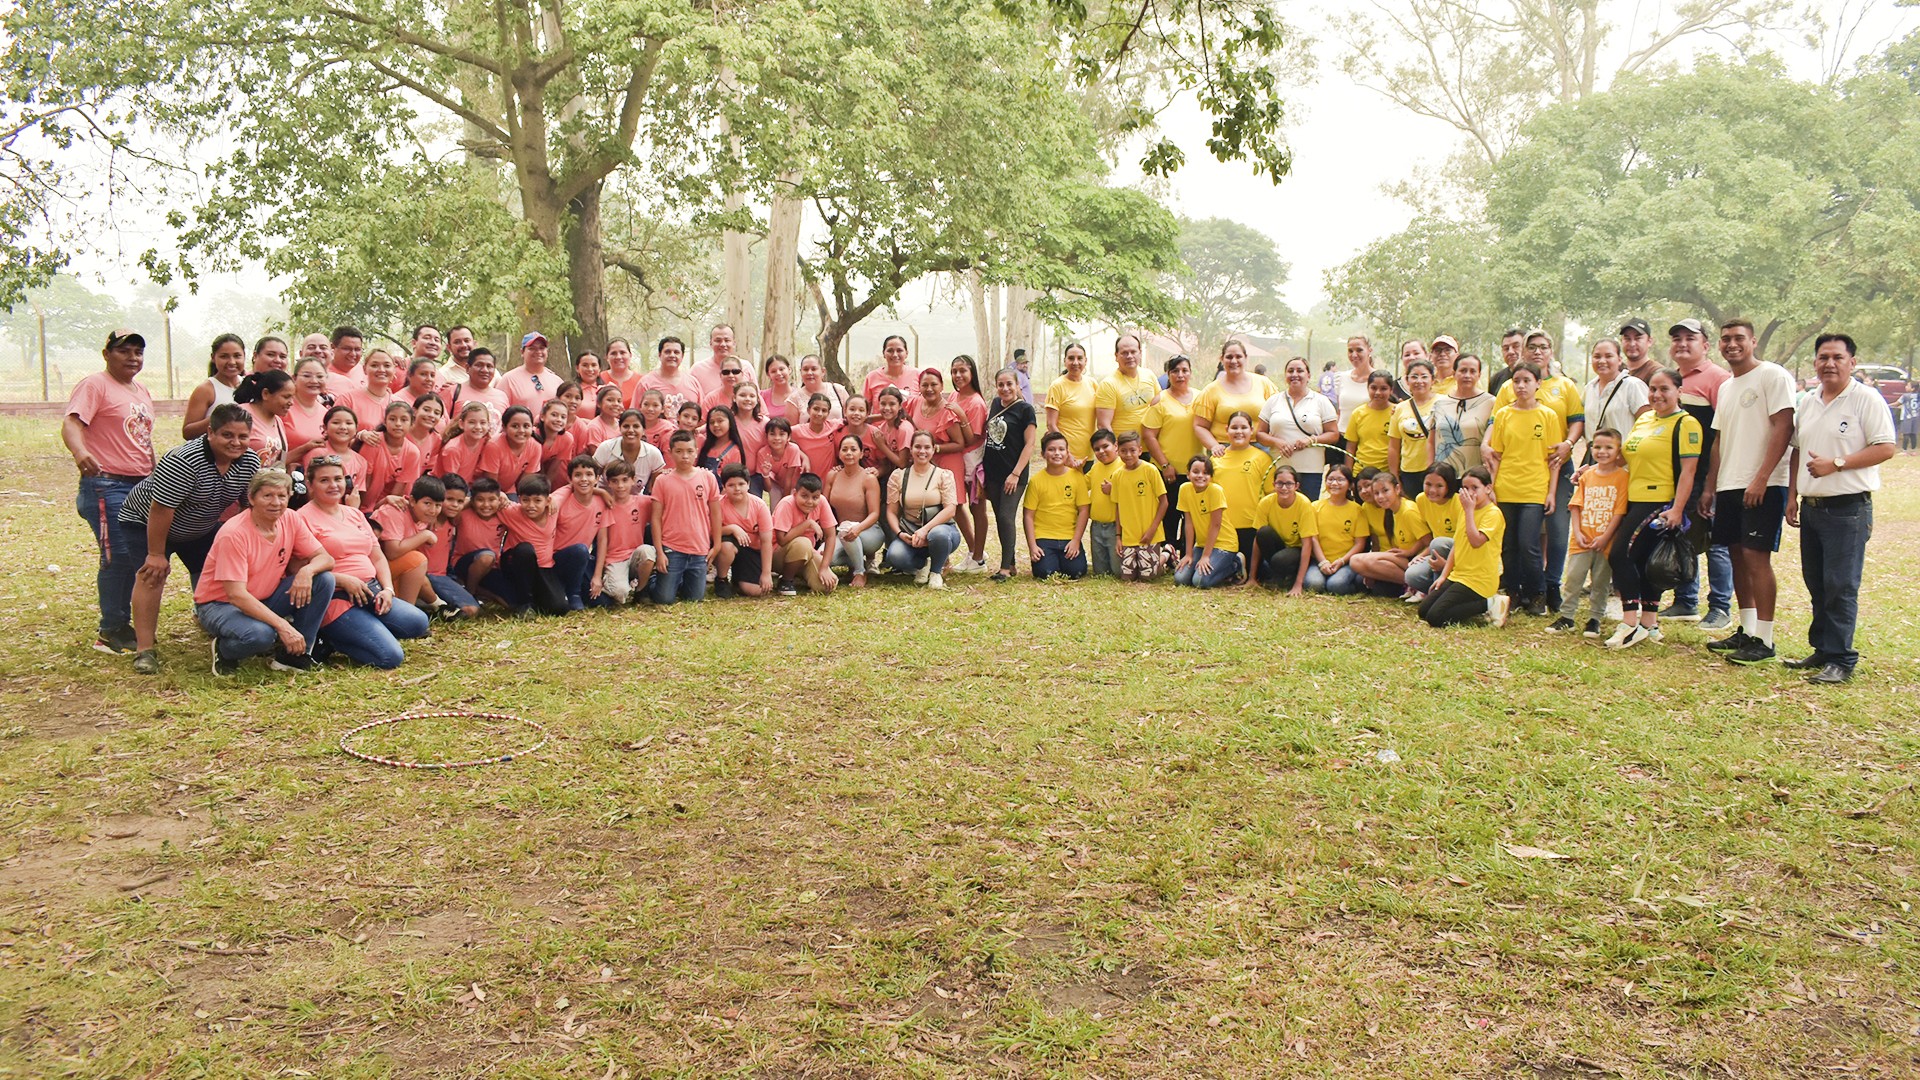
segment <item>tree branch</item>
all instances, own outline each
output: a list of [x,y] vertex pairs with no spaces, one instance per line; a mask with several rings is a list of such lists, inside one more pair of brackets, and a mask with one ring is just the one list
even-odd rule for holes
[[498,60],[475,50],[446,43],[402,29],[398,25],[386,23],[351,9],[329,6],[322,9],[324,13],[345,21],[372,29],[399,42],[445,58],[476,67],[502,77],[506,76],[506,67]]
[[489,118],[470,107],[458,102],[410,77],[381,60],[367,59],[368,65],[399,84],[417,93],[504,143],[511,142],[508,133]]

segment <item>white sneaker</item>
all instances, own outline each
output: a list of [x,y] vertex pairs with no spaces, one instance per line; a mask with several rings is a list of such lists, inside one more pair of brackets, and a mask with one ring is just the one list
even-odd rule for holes
[[923,563],[915,572],[914,579],[916,584],[924,585],[929,583],[931,572],[931,568],[930,563]]
[[1622,622],[1615,630],[1602,644],[1605,648],[1614,649],[1619,648],[1626,637],[1636,628],[1638,624]]
[[1497,594],[1488,600],[1488,617],[1493,626],[1505,627],[1511,607],[1511,598],[1503,594]]
[[868,573],[873,574],[877,574],[881,572],[883,566],[884,552],[877,549],[868,557]]
[[1635,624],[1626,636],[1621,639],[1617,645],[1610,643],[1608,647],[1618,650],[1624,650],[1641,644],[1652,638],[1655,632]]
[[1408,590],[1402,597],[1402,602],[1410,604],[1417,604],[1421,602],[1425,599],[1425,594]]
[[945,588],[943,575],[938,573],[932,573],[927,578],[926,584],[929,589],[940,590]]

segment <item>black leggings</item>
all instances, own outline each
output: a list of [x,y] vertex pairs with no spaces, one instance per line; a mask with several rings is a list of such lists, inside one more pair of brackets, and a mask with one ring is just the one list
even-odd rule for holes
[[1166,493],[1168,509],[1163,522],[1166,542],[1172,545],[1175,551],[1184,551],[1183,540],[1185,529],[1185,514],[1178,510],[1180,492],[1188,483],[1183,470],[1167,487]]
[[1623,614],[1640,611],[1643,607],[1658,609],[1661,594],[1645,595],[1649,591],[1644,584],[1644,548],[1636,558],[1631,541],[1646,521],[1670,504],[1651,502],[1629,502],[1619,529],[1615,535],[1609,556],[1614,586],[1621,598]]
[[1488,597],[1457,581],[1450,580],[1439,590],[1429,595],[1418,607],[1419,616],[1432,627],[1439,628],[1464,623],[1487,613]]
[[1257,579],[1265,584],[1283,589],[1291,589],[1298,575],[1302,553],[1302,548],[1287,546],[1276,530],[1269,526],[1261,526],[1257,534],[1257,542],[1262,556],[1260,564],[1253,568]]
[[1015,567],[1015,559],[1019,546],[1017,536],[1023,512],[1022,501],[1027,482],[1021,477],[1012,495],[1004,492],[1005,477],[988,477],[986,479],[987,501],[991,504],[1000,552],[1000,570],[1011,572]]

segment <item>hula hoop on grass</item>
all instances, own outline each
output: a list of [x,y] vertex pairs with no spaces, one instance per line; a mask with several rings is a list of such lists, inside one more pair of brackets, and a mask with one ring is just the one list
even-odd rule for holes
[[[408,769],[445,770],[510,762],[517,757],[530,755],[544,746],[550,740],[549,732],[538,723],[508,714],[462,711],[415,712],[365,723],[344,733],[339,740],[339,748],[350,756],[373,763]],[[539,733],[539,740],[525,749],[480,759],[448,762],[413,762],[384,757],[356,749],[350,742],[359,733],[378,727],[393,725],[410,721],[443,718],[470,719],[513,722],[524,725]]]

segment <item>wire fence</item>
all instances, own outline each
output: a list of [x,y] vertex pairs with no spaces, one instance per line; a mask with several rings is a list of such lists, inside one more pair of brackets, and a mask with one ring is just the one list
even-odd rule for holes
[[[7,350],[0,346],[0,403],[65,402],[77,381],[105,368],[100,351],[48,348],[44,373],[37,348]],[[137,378],[156,400],[183,399],[206,378],[204,357],[195,364],[176,353],[171,380],[164,350],[149,345],[146,355],[146,366]]]

